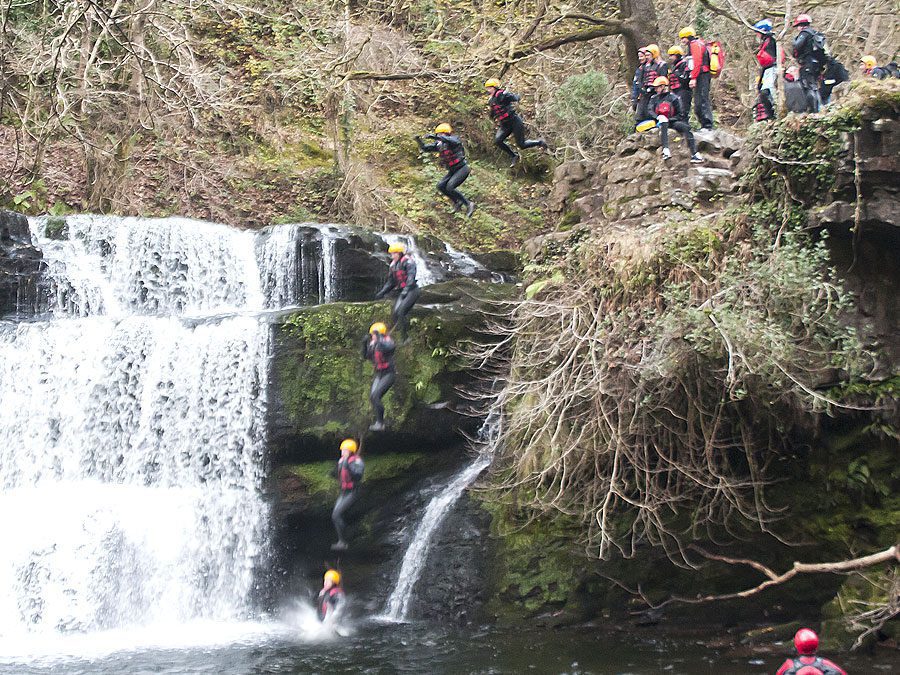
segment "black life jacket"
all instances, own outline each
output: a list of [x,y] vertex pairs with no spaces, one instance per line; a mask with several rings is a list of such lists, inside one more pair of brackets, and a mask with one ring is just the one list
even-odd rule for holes
[[648,92],[653,90],[652,82],[658,77],[658,64],[654,61],[649,64],[645,64],[643,76],[643,85]]
[[782,675],[837,675],[837,671],[827,665],[824,659],[817,656],[812,663],[807,664],[801,661],[799,657],[792,660],[792,666]]
[[672,64],[672,70],[671,75],[669,78],[670,83],[669,86],[671,91],[677,91],[683,87],[682,82],[678,75],[679,73],[679,68],[682,68],[686,64],[683,57]]
[[765,121],[770,119],[769,114],[765,106],[761,100],[757,100],[757,102],[754,107],[755,117],[755,121]]
[[343,591],[338,586],[334,586],[326,592],[320,593],[318,606],[317,607],[317,612],[319,620],[322,621],[326,618],[329,606],[334,605],[337,601],[337,599],[343,595]]
[[465,151],[461,142],[455,148],[444,140],[440,140],[439,157],[446,168],[453,168],[465,162]]
[[511,103],[500,103],[500,97],[506,93],[504,89],[499,89],[489,98],[490,114],[491,118],[497,121],[502,121],[508,118],[513,112],[511,105]]
[[341,490],[347,491],[355,489],[357,486],[350,468],[350,464],[360,461],[359,457],[353,453],[346,461],[342,461],[339,472],[340,484]]
[[403,255],[397,262],[391,264],[391,272],[395,279],[398,288],[402,289],[406,287],[408,282],[408,275],[407,264],[410,260],[409,256]]

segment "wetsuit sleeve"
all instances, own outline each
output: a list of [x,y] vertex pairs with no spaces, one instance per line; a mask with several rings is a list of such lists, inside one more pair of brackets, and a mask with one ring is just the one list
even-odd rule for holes
[[639,94],[641,87],[641,67],[639,66],[636,70],[633,77],[632,90],[632,106],[635,107]]
[[383,354],[386,359],[390,359],[394,354],[396,347],[393,339],[387,336],[381,338],[376,346]]
[[440,137],[441,140],[452,148],[456,148],[462,145],[462,141],[460,140],[458,136],[452,135],[443,135],[443,133]]
[[794,58],[798,58],[805,53],[806,43],[808,39],[808,35],[807,31],[801,31],[794,40],[792,46]]
[[339,461],[335,463],[334,467],[331,469],[330,474],[331,476],[336,478],[339,476],[340,466],[340,459]]
[[673,107],[674,113],[674,118],[680,119],[684,116],[684,112],[682,102],[680,96],[673,96],[670,101]]
[[349,470],[354,482],[358,482],[362,480],[364,471],[364,463],[362,459],[357,459],[357,460],[349,464]]
[[505,105],[510,105],[516,103],[520,101],[520,96],[514,93],[510,92],[504,92],[502,98],[501,103]]
[[389,272],[388,278],[385,284],[380,291],[376,294],[375,298],[379,299],[383,297],[389,293],[394,287],[396,283],[396,280],[393,274]]
[[415,137],[421,151],[426,152],[436,152],[438,149],[438,145],[437,141],[430,143],[424,143],[420,137]]
[[361,351],[363,360],[367,360],[371,358],[371,351],[370,336],[367,334],[362,341],[362,347]]

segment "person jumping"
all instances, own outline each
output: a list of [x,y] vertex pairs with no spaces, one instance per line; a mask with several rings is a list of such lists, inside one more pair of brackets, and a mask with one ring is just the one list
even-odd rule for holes
[[339,540],[331,546],[332,550],[341,551],[346,550],[348,546],[345,536],[346,526],[343,516],[356,500],[359,494],[358,489],[363,476],[364,466],[363,460],[358,456],[358,445],[354,439],[345,439],[340,446],[340,457],[331,474],[338,479],[340,486],[340,491],[332,512],[332,520]]
[[406,247],[400,243],[394,243],[389,246],[388,251],[392,258],[387,281],[383,287],[376,295],[376,299],[380,299],[394,291],[398,291],[398,295],[392,311],[391,322],[392,328],[400,327],[404,342],[407,338],[408,324],[408,314],[421,294],[421,290],[417,284],[416,275],[416,265],[413,259],[406,254]]
[[381,399],[395,382],[395,375],[394,355],[396,348],[394,341],[387,333],[387,326],[382,322],[375,322],[370,328],[369,334],[364,339],[362,349],[363,358],[372,361],[375,370],[370,392],[370,399],[375,415],[375,422],[369,427],[371,431],[381,431],[385,428],[384,419],[385,409]]
[[454,205],[454,212],[465,208],[467,217],[471,217],[475,207],[475,203],[469,200],[456,189],[469,177],[470,169],[466,161],[463,143],[453,132],[451,125],[447,123],[441,123],[435,129],[435,133],[424,138],[433,139],[432,143],[424,143],[421,137],[415,137],[421,151],[426,152],[437,152],[448,173],[437,184],[438,191],[448,197]]
[[514,167],[520,158],[519,154],[507,145],[505,141],[512,134],[517,146],[521,149],[540,147],[547,149],[547,143],[542,139],[526,140],[525,135],[525,127],[524,122],[513,107],[520,99],[518,95],[503,89],[500,81],[495,78],[490,78],[484,84],[490,95],[488,101],[489,113],[491,118],[498,126],[494,141],[495,145],[511,158],[510,168]]

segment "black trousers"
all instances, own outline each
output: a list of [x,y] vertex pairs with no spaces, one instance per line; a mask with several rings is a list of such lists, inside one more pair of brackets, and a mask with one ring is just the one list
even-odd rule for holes
[[700,125],[704,129],[712,129],[714,124],[713,119],[713,115],[710,98],[711,76],[709,72],[701,72],[697,78],[695,88],[693,92],[694,106],[694,111]]
[[395,382],[395,373],[392,371],[376,371],[372,384],[370,392],[370,399],[375,415],[375,419],[377,423],[383,424],[385,409],[381,399]]
[[404,338],[406,337],[408,326],[408,315],[415,303],[421,295],[421,290],[416,284],[415,286],[404,288],[400,293],[395,302],[392,312],[391,321],[393,326],[400,328]]
[[680,99],[682,104],[683,116],[682,121],[689,122],[692,99],[692,90],[687,86],[683,86],[674,92]]
[[510,116],[501,121],[497,130],[494,141],[497,146],[507,154],[512,157],[516,155],[515,151],[510,148],[505,142],[507,138],[512,134],[518,147],[522,149],[526,149],[539,146],[542,144],[541,140],[526,140],[525,135],[525,126],[523,121],[517,114],[511,114]]
[[820,69],[816,63],[814,66],[805,66],[801,67],[799,80],[805,96],[806,102],[806,111],[814,113],[819,112],[821,105],[821,101],[818,82]]
[[638,123],[652,118],[649,108],[650,93],[642,92],[638,99],[635,114],[635,122]]
[[455,204],[466,206],[469,204],[469,200],[457,190],[470,174],[470,169],[467,163],[463,163],[449,169],[447,174],[441,180],[437,185],[438,191],[445,195]]
[[662,148],[669,148],[668,137],[668,131],[669,127],[681,133],[687,141],[691,155],[695,154],[697,151],[696,143],[689,124],[682,120],[671,120],[670,118],[669,122],[658,124]]
[[354,488],[353,490],[342,490],[334,506],[332,514],[332,520],[340,542],[345,542],[345,536],[346,524],[343,517],[346,512],[356,500],[359,492]]

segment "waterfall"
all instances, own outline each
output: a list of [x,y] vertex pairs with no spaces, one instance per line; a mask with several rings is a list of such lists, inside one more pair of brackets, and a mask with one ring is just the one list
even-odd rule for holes
[[406,620],[415,587],[425,566],[432,541],[435,534],[444,520],[463,493],[492,461],[498,435],[500,419],[499,411],[492,410],[486,419],[479,433],[480,451],[473,461],[456,475],[431,499],[417,527],[402,560],[396,583],[389,597],[385,615],[386,620],[399,622]]
[[262,496],[266,395],[270,337],[265,308],[295,301],[296,284],[273,268],[296,261],[296,244],[292,236],[275,237],[258,246],[257,234],[187,219],[137,219],[82,216],[68,218],[69,240],[48,239],[41,218],[32,222],[34,237],[48,264],[54,313],[40,321],[0,325],[0,651],[13,648],[20,640],[42,638],[48,646],[64,634],[170,626],[199,620],[234,621],[250,616],[255,575],[267,552],[268,507]]
[[388,246],[395,243],[402,243],[406,248],[407,254],[412,258],[416,265],[417,271],[417,282],[419,286],[426,286],[436,283],[437,277],[418,247],[414,237],[406,235],[401,235],[388,233],[384,233],[380,235],[382,239]]

